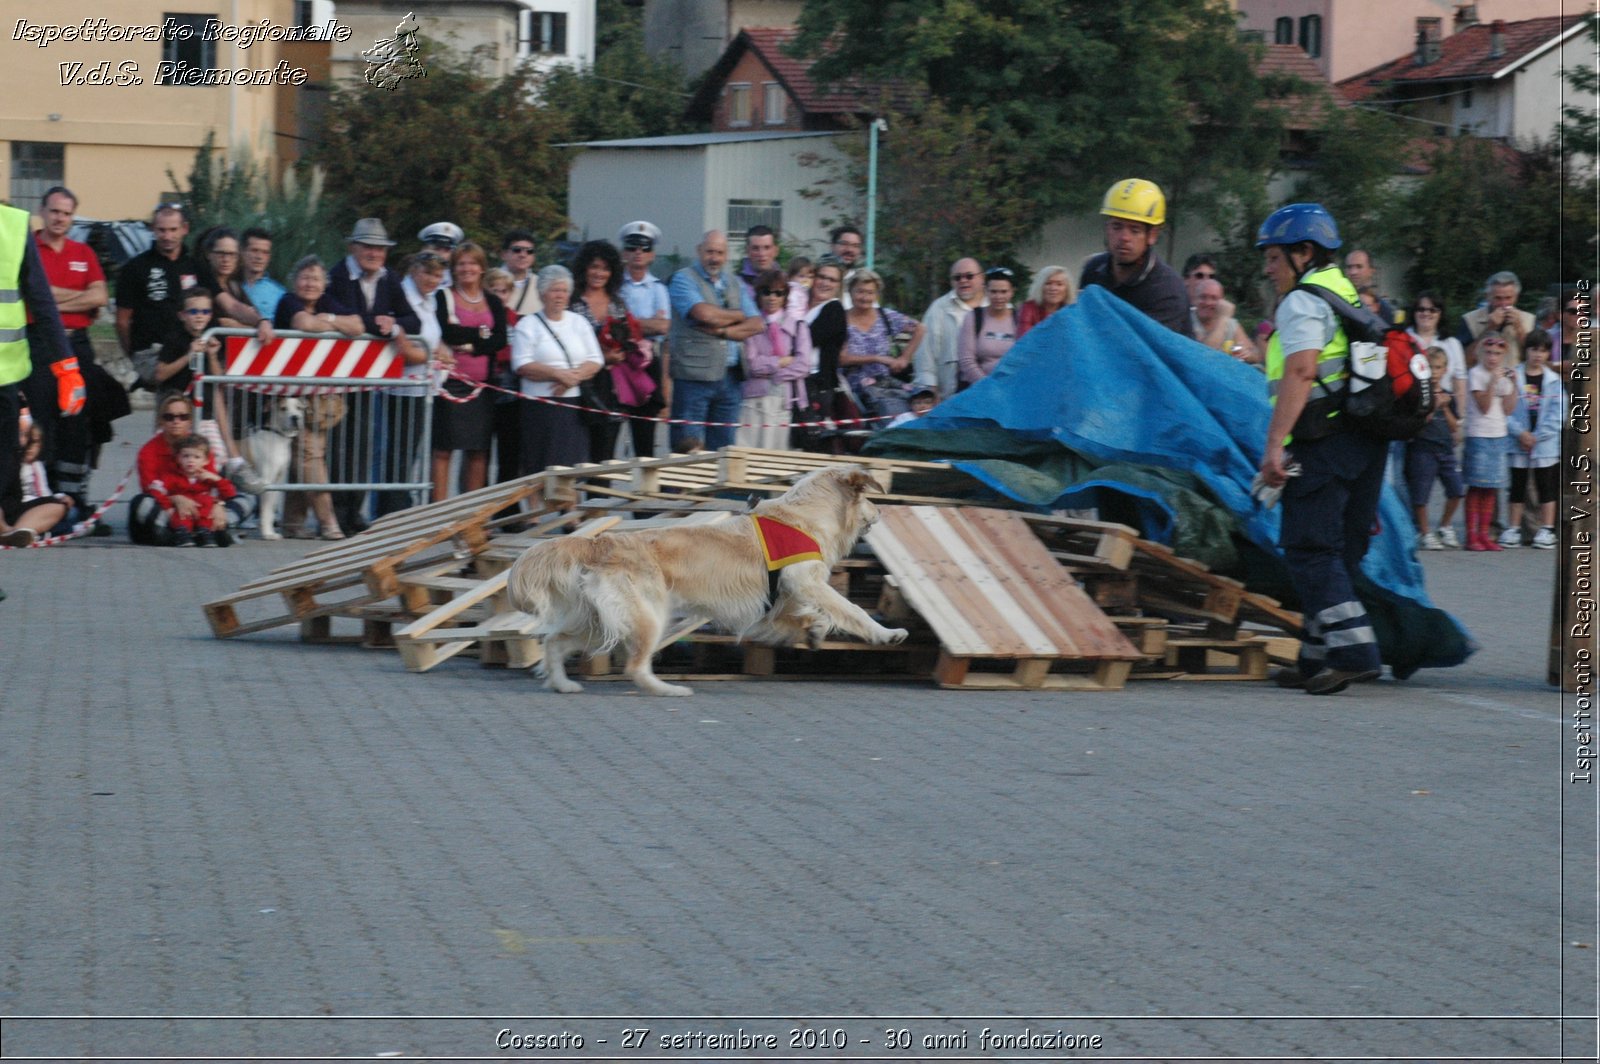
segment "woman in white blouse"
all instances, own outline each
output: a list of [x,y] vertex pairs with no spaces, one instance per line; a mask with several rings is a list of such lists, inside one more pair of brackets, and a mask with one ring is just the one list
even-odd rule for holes
[[582,318],[567,311],[573,288],[572,274],[563,266],[551,264],[538,272],[537,287],[544,311],[520,318],[511,336],[512,368],[521,379],[523,467],[525,476],[555,465],[574,465],[590,461],[589,434],[576,409],[580,385],[604,368],[604,360],[593,328]]

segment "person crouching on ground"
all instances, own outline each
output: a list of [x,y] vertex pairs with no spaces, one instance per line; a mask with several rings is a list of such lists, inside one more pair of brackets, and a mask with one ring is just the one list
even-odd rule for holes
[[202,436],[190,435],[175,444],[178,474],[166,473],[159,479],[160,492],[152,492],[168,511],[168,520],[173,532],[171,546],[231,546],[233,540],[227,529],[226,501],[236,497],[237,491],[231,482],[223,478],[211,468],[210,445]]
[[[187,480],[179,463],[178,448],[194,434],[194,404],[185,394],[168,393],[157,404],[158,432],[139,450],[137,465],[142,492],[130,502],[129,535],[134,543],[149,545],[170,545],[175,538],[170,514],[175,513],[188,517],[199,509],[190,499],[162,499],[167,481]],[[217,502],[210,512],[214,519],[217,508],[221,508],[224,528],[234,528],[250,513],[241,496],[234,496]],[[208,457],[205,468],[212,473],[217,472]]]

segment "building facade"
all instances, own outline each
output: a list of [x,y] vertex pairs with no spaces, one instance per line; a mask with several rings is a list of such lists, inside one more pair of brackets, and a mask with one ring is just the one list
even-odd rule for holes
[[678,63],[691,79],[709,69],[743,30],[755,27],[793,27],[798,21],[804,0],[645,0],[644,25],[646,51]]
[[1440,41],[1469,26],[1493,21],[1560,15],[1575,6],[1563,0],[1365,0],[1235,0],[1242,29],[1260,34],[1267,43],[1299,45],[1317,64],[1330,81],[1342,81],[1387,60],[1411,47],[1420,34]]
[[562,66],[580,70],[593,65],[595,48],[595,0],[337,0],[338,18],[354,30],[352,38],[335,47],[333,62],[336,81],[364,78],[369,65],[361,53],[378,41],[394,38],[397,28],[409,15],[418,24],[420,35],[460,52],[474,54],[482,74],[495,77],[507,75],[525,60],[546,71]]
[[337,21],[315,22],[314,5],[291,0],[101,0],[15,7],[8,22],[6,92],[0,95],[0,166],[5,166],[4,198],[18,206],[35,210],[39,194],[52,185],[65,183],[79,195],[81,213],[94,218],[140,218],[176,191],[168,172],[184,179],[209,132],[218,148],[243,149],[274,173],[298,153],[301,89],[325,80],[330,42],[322,36],[341,32]]
[[[573,240],[613,239],[619,227],[641,217],[662,229],[659,256],[692,260],[701,235],[710,228],[727,231],[733,256],[741,255],[743,235],[752,225],[765,224],[778,233],[785,252],[819,254],[826,246],[827,205],[802,193],[813,187],[823,171],[806,164],[807,155],[837,155],[836,138],[861,133],[761,132],[712,133],[580,143],[569,174],[569,210]],[[641,189],[647,187],[650,195],[641,200]]]

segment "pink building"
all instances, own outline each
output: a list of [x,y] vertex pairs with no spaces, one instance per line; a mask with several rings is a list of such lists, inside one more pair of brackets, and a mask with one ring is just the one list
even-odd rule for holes
[[1545,16],[1559,16],[1578,7],[1568,0],[1351,0],[1236,0],[1241,29],[1259,32],[1267,44],[1298,44],[1317,64],[1329,81],[1340,82],[1412,49],[1421,36],[1439,42],[1468,27],[1498,20],[1524,20]]

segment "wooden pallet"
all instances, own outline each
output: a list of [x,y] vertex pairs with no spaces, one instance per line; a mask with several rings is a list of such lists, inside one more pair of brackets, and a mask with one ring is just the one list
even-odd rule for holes
[[[538,619],[513,609],[507,596],[507,582],[512,564],[538,537],[520,535],[507,537],[473,559],[474,573],[456,573],[447,567],[401,578],[405,593],[421,615],[393,635],[408,672],[425,672],[468,649],[476,649],[480,664],[524,668],[542,661],[542,649],[534,634]],[[724,510],[682,512],[674,516],[626,521],[620,513],[589,519],[569,534],[576,537],[593,537],[603,532],[637,530],[671,523],[692,526],[716,523],[731,516]],[[683,637],[683,632],[675,630],[667,643]],[[443,600],[424,610],[435,598]],[[588,665],[590,674],[600,666]]]
[[[880,506],[880,521],[868,534],[868,542],[895,582],[896,592],[931,626],[942,647],[933,677],[942,686],[961,689],[1038,689],[1043,687],[1106,690],[1120,688],[1139,652],[1085,594],[1016,513],[988,509]],[[1070,661],[1088,669],[1084,674],[1061,675],[1057,666]],[[990,662],[1007,662],[1010,671],[999,674],[981,671]]]
[[[563,467],[384,517],[360,536],[320,547],[204,607],[214,634],[228,638],[293,624],[306,642],[351,642],[397,650],[410,671],[427,671],[460,654],[481,663],[525,667],[541,657],[532,620],[508,607],[505,573],[525,549],[549,536],[721,521],[746,509],[748,498],[775,495],[815,468],[861,465],[875,477],[883,520],[868,538],[874,552],[843,559],[831,578],[837,591],[914,634],[902,648],[880,648],[836,639],[817,652],[797,647],[732,646],[734,638],[686,618],[661,642],[693,644],[691,672],[693,677],[859,675],[864,661],[877,673],[929,675],[945,686],[969,689],[1117,689],[1129,675],[1248,679],[1262,674],[1264,660],[1293,660],[1296,641],[1251,632],[1245,624],[1298,635],[1299,616],[1118,524],[968,507],[955,497],[970,492],[974,482],[943,464],[733,448],[714,454]],[[611,671],[604,657],[582,662],[577,671],[598,679]],[[360,622],[359,635],[336,633],[331,624],[341,618]]]

